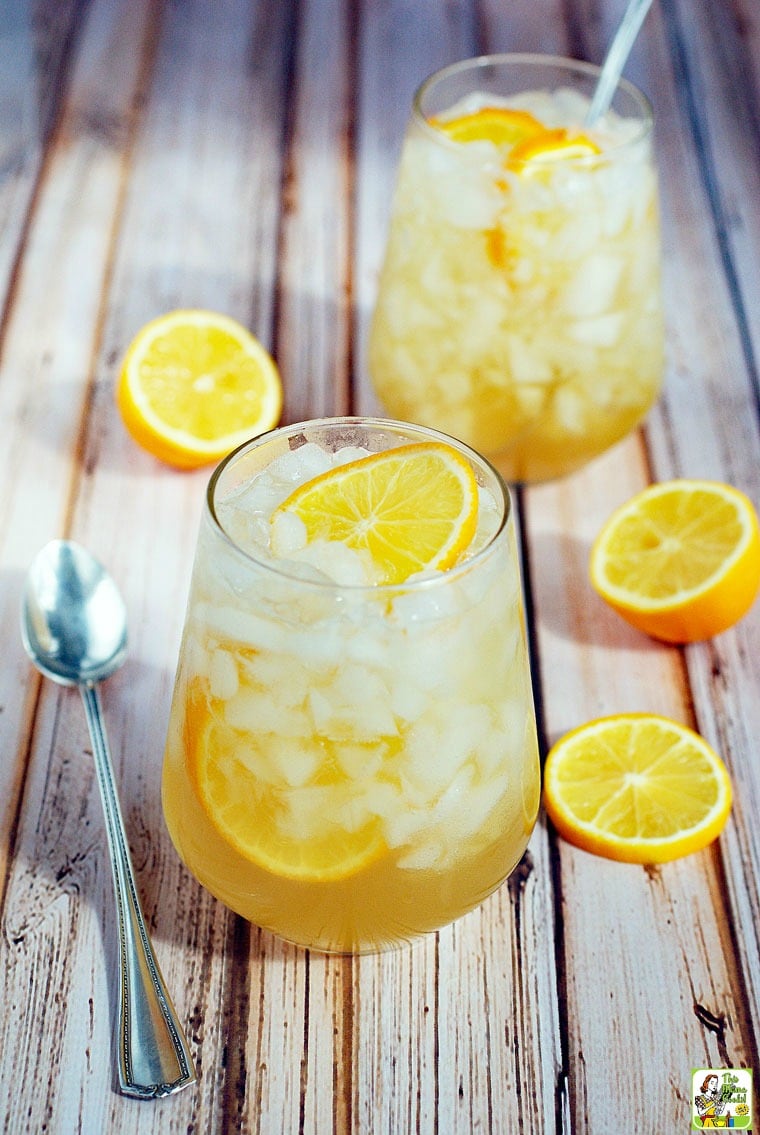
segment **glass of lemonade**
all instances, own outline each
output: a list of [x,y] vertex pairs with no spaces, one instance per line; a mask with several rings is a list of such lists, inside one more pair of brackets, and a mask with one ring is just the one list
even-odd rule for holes
[[[537,815],[540,777],[514,524],[505,484],[490,464],[462,444],[423,427],[375,419],[335,418],[284,427],[244,445],[223,461],[211,478],[201,523],[168,731],[161,793],[169,832],[182,859],[204,886],[240,915],[294,943],[329,952],[367,952],[394,946],[440,927],[481,903],[507,877],[522,856]],[[353,471],[395,450],[406,468],[432,452],[442,453],[473,487],[472,534],[450,567],[418,570],[401,582],[388,582],[368,553],[350,546],[350,539],[313,539],[282,506],[301,485],[331,490],[333,470]],[[423,538],[427,516],[423,490],[406,503],[414,519],[403,539],[413,552]]]
[[510,482],[535,482],[558,478],[580,467],[633,430],[657,398],[664,373],[658,193],[652,150],[653,116],[647,99],[627,81],[620,81],[609,111],[591,128],[583,124],[600,71],[592,65],[554,56],[503,55],[479,57],[449,66],[426,80],[415,95],[398,177],[387,247],[368,344],[368,366],[377,393],[388,413],[452,433],[489,457]]

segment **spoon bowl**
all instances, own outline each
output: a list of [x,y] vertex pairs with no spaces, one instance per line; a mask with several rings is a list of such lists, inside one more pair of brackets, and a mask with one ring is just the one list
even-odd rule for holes
[[22,639],[29,657],[42,674],[65,686],[78,686],[83,697],[103,807],[118,916],[120,980],[118,1051],[119,1081],[122,1093],[146,1100],[168,1095],[194,1082],[195,1074],[188,1046],[158,966],[140,905],[109,753],[97,684],[121,666],[127,651],[127,614],[121,595],[103,566],[85,549],[71,541],[53,540],[40,551],[28,571],[21,618]]
[[29,569],[22,612],[22,636],[27,652],[41,672],[58,683],[71,686],[99,682],[114,672],[125,661],[127,649],[127,615],[123,600],[113,581],[101,564],[79,545],[71,541],[53,540],[42,549]]

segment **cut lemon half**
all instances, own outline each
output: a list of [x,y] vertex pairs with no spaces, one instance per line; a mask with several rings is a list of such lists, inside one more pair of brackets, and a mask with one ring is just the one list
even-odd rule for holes
[[[302,837],[294,833],[289,806],[291,795],[300,790],[273,783],[255,773],[256,763],[266,761],[255,752],[255,740],[236,733],[222,723],[206,720],[200,731],[192,734],[190,748],[197,795],[210,820],[223,839],[245,859],[276,876],[302,882],[335,882],[356,874],[386,852],[377,817],[355,831],[325,820],[318,834]],[[321,791],[332,787],[340,793],[340,784],[331,785],[324,777],[319,781]]]
[[760,588],[760,530],[754,505],[742,492],[724,483],[683,479],[652,485],[618,508],[605,523],[593,545],[590,560],[591,585],[609,605],[637,629],[667,642],[684,643],[712,637],[732,626],[749,610]]
[[631,714],[600,718],[569,732],[552,747],[545,762],[544,795],[546,810],[558,832],[570,842],[593,853],[620,861],[640,863],[665,862],[699,850],[713,842],[725,825],[731,807],[732,793],[728,772],[720,758],[698,734],[679,723],[657,715]]
[[448,119],[432,118],[430,122],[454,141],[464,143],[479,141],[489,141],[499,146],[511,147],[522,140],[544,129],[541,123],[528,112],[501,107],[486,106],[471,113]]
[[309,542],[318,539],[340,542],[351,548],[368,552],[377,570],[379,583],[400,584],[413,574],[428,569],[445,570],[453,566],[474,537],[477,524],[478,485],[469,462],[457,450],[443,443],[432,442],[405,445],[337,466],[298,487],[275,511],[295,513],[305,525]]
[[592,139],[581,133],[574,133],[565,129],[545,129],[540,133],[526,137],[515,145],[509,156],[509,165],[514,168],[528,168],[534,163],[542,165],[552,162],[586,158],[598,155],[601,151],[599,147]]
[[117,385],[117,404],[128,432],[150,454],[178,468],[193,468],[219,460],[238,445],[276,425],[282,409],[282,386],[276,365],[261,343],[242,325],[227,316],[203,310],[178,310],[162,316],[145,325],[131,342],[123,361]]

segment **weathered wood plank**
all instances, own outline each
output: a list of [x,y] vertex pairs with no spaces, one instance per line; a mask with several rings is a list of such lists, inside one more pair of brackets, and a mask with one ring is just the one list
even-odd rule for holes
[[[171,1110],[142,1118],[146,1130],[251,1130],[284,1130],[300,1108],[300,1064],[304,1014],[304,980],[297,954],[270,941],[262,951],[257,935],[188,879],[165,833],[159,801],[160,772],[170,695],[198,522],[209,470],[186,476],[163,467],[138,450],[125,434],[113,405],[112,390],[118,361],[135,331],[155,313],[193,305],[228,312],[249,326],[271,348],[277,319],[277,279],[292,7],[230,0],[213,8],[199,2],[165,7],[127,185],[98,367],[99,378],[87,448],[87,468],[97,474],[82,480],[76,522],[85,542],[100,541],[124,567],[123,594],[135,619],[130,675],[125,667],[122,709],[123,784],[141,815],[146,844],[145,899],[163,942],[162,964],[179,1006],[200,1023],[195,1043],[200,1072],[199,1085],[173,1100]],[[140,545],[147,527],[153,534],[150,556],[132,560],[130,544]],[[111,1102],[111,1125],[117,1130],[123,1115],[123,1101]],[[207,942],[197,936],[196,921],[207,928]],[[195,896],[195,912],[187,906],[188,885]],[[263,995],[267,1015],[258,1018]]]
[[[537,829],[522,865],[511,882],[482,908],[439,934],[434,976],[436,1043],[436,1069],[421,1066],[427,1077],[409,1085],[420,1093],[420,1112],[412,1129],[423,1131],[501,1131],[508,1121],[523,1130],[554,1131],[557,1087],[561,1064],[557,990],[554,978],[554,938],[549,856],[545,829]],[[456,19],[449,24],[441,11],[417,12],[407,34],[400,32],[409,16],[407,4],[386,5],[383,20],[367,25],[361,56],[360,130],[357,141],[357,196],[358,208],[357,279],[358,336],[366,336],[387,229],[395,173],[414,89],[427,75],[447,63],[516,37],[516,15],[509,5],[484,28],[455,6]],[[424,1052],[424,1031],[415,1038],[411,1021],[403,1029],[399,1068],[415,1069]],[[359,1021],[361,1046],[375,1045],[375,1061],[393,1045],[381,1042],[383,1023],[380,1017],[365,1034]],[[408,1130],[409,1115],[383,1111],[379,1130]],[[369,410],[377,406],[365,369],[359,372],[359,406]],[[558,11],[546,19],[556,42],[563,37]],[[394,999],[404,1006],[405,974]],[[361,1047],[367,1076],[372,1049]],[[380,1067],[369,1081],[383,1083]],[[427,1018],[418,1016],[420,1029]]]
[[[0,771],[0,829],[5,835],[0,845],[0,896],[4,889],[7,859],[28,753],[28,735],[40,682],[31,674],[19,640],[18,621],[22,572],[49,530],[50,518],[65,504],[60,492],[66,482],[67,442],[73,442],[77,427],[77,405],[62,388],[50,389],[47,377],[51,367],[50,343],[55,337],[55,302],[76,276],[63,261],[80,234],[55,235],[62,226],[63,196],[51,191],[40,203],[40,220],[28,236],[45,141],[58,110],[81,4],[66,0],[57,6],[54,18],[44,18],[20,0],[7,0],[2,16],[0,100],[3,116],[0,164],[0,328],[3,336],[0,363],[0,403],[3,456],[0,471],[10,489],[3,496],[2,562],[10,583],[0,597],[0,628],[6,647],[6,666],[0,676],[0,703],[3,707],[7,757]],[[49,226],[62,265],[58,281],[43,266],[49,254],[51,236],[44,231]],[[50,489],[31,510],[23,490],[30,482],[40,488],[40,476]],[[18,319],[11,306],[18,292],[23,289],[32,302],[20,301],[26,315]],[[103,214],[97,206],[91,227],[94,241],[88,252],[96,255],[98,223]],[[46,87],[35,64],[44,59],[46,76],[54,75],[57,82]],[[89,346],[81,344],[80,371],[86,372]],[[97,291],[98,263],[94,257],[89,281]],[[64,182],[72,173],[70,165],[60,173]],[[22,251],[25,255],[24,272],[17,270]],[[88,297],[85,284],[82,299],[85,305]],[[62,291],[45,294],[59,285]]]
[[[254,929],[250,956],[251,978],[249,1010],[240,1039],[242,1059],[247,1070],[246,1080],[237,1084],[237,1098],[241,1127],[236,1129],[269,1135],[279,1130],[299,1130],[305,1101],[305,1089],[315,1068],[309,1066],[309,1039],[311,1035],[308,1013],[310,986],[310,967],[300,951],[277,940],[271,935]],[[228,1114],[224,1117],[231,1127],[235,1114]],[[328,1059],[332,1054],[332,1038],[328,1038]],[[327,1105],[332,1104],[332,1091],[327,1091]],[[329,1122],[324,1129],[331,1130]]]
[[414,0],[395,0],[389,4],[366,0],[362,6],[357,56],[354,198],[355,206],[354,332],[356,343],[354,402],[356,412],[366,415],[383,411],[370,385],[366,369],[366,341],[385,244],[395,179],[404,134],[415,90],[429,74],[449,63],[472,54],[476,49],[476,26],[466,3],[421,8]]
[[[5,494],[4,568],[24,569],[42,542],[66,530],[72,490],[81,456],[81,430],[87,407],[92,357],[99,326],[114,220],[120,200],[124,139],[138,80],[146,6],[138,3],[126,14],[102,4],[82,30],[83,49],[71,78],[71,95],[53,136],[7,324],[2,390],[8,427],[23,421],[23,439],[6,446],[5,485],[26,491]],[[23,761],[31,744],[31,761],[4,911],[3,978],[6,1003],[24,1004],[24,1034],[1,1039],[3,1110],[8,1130],[64,1129],[84,1111],[93,1130],[106,1129],[105,1110],[113,1074],[113,1015],[114,911],[99,808],[78,694],[58,692],[48,683],[40,702],[35,733],[28,739],[38,680],[27,672],[16,688],[28,690],[17,737],[18,761]],[[13,632],[6,635],[8,655],[19,673],[18,587],[3,600],[13,609]],[[122,130],[101,131],[77,114],[86,87],[88,107]],[[19,695],[3,693],[3,699],[14,711]],[[16,806],[12,793],[2,796],[8,810]],[[12,833],[12,821],[4,820],[3,832]]]
[[[362,360],[400,147],[413,89],[435,67],[482,50],[570,51],[600,59],[625,3],[516,3],[306,2],[67,0],[36,8],[41,138],[54,123],[36,196],[36,166],[1,199],[0,291],[6,306],[0,376],[0,472],[4,485],[0,556],[7,583],[0,600],[5,663],[0,673],[4,761],[0,769],[1,991],[7,1011],[0,1026],[0,1110],[6,1130],[311,1133],[681,1130],[687,1125],[690,1066],[757,1064],[760,839],[757,835],[760,625],[757,608],[733,632],[681,652],[638,637],[592,595],[585,578],[590,541],[610,509],[654,477],[707,474],[738,484],[760,501],[757,404],[759,165],[760,16],[749,0],[701,9],[673,0],[654,6],[626,71],[654,100],[662,181],[669,364],[665,393],[643,431],[573,479],[522,494],[527,576],[535,620],[536,667],[545,743],[584,719],[620,709],[652,709],[693,723],[727,757],[738,793],[733,817],[717,848],[654,871],[607,863],[560,843],[542,820],[519,870],[482,908],[411,949],[356,960],[310,956],[235,918],[193,881],[178,863],[163,826],[158,792],[163,736],[206,472],[184,475],[159,466],[126,437],[112,399],[118,360],[137,327],[169,306],[204,305],[241,317],[277,355],[286,385],[285,418],[377,409]],[[77,695],[39,683],[17,641],[22,572],[42,542],[65,531],[91,547],[110,566],[126,597],[132,631],[129,661],[105,690],[106,715],[140,891],[168,983],[188,1027],[201,1081],[179,1097],[149,1105],[123,1099],[114,1090],[116,943],[111,883],[84,718]]]
[[[710,852],[653,870],[602,861],[557,840],[563,987],[567,1001],[563,1014],[566,1029],[569,1105],[573,1130],[589,1132],[608,1129],[676,1130],[684,1120],[690,1058],[694,1066],[752,1065],[753,1044],[741,983],[724,930],[728,918],[718,857]],[[658,647],[626,626],[594,596],[584,578],[590,544],[614,499],[623,500],[640,486],[646,467],[637,463],[638,440],[623,444],[628,453],[614,452],[561,485],[530,490],[527,522],[531,549],[531,577],[538,614],[537,637],[547,744],[586,719],[626,711],[658,712],[692,725],[687,675],[678,650]],[[658,1079],[645,1094],[630,1093],[628,1084],[651,1077],[654,1068]],[[712,1016],[723,1023],[720,1037],[709,1026]]]
[[500,0],[487,0],[481,7],[484,13],[478,50],[491,53],[506,52],[543,53],[570,56],[574,54],[573,33],[568,18],[570,14],[560,0],[550,0],[542,5],[539,20],[533,0],[514,0],[506,5]]
[[[149,1109],[112,1094],[115,942],[113,901],[105,856],[93,857],[82,829],[17,860],[10,883],[6,918],[17,920],[39,856],[69,860],[96,875],[86,900],[67,911],[57,968],[51,970],[45,927],[38,927],[34,957],[28,942],[4,971],[9,1001],[26,992],[29,965],[64,993],[58,1015],[42,997],[28,1013],[27,1028],[38,1047],[27,1055],[21,1087],[6,1064],[2,1076],[16,1115],[36,1130],[47,1115],[59,1131],[76,1115],[85,1130],[158,1130],[215,1129],[229,1104],[222,1060],[226,1031],[240,984],[235,965],[247,968],[247,956],[227,963],[225,946],[233,919],[182,871],[163,828],[158,791],[166,715],[205,474],[186,478],[158,467],[126,438],[113,404],[115,363],[137,327],[164,306],[196,303],[232,311],[265,333],[272,320],[280,147],[265,147],[262,161],[253,161],[277,104],[277,25],[245,4],[226,4],[210,25],[204,4],[168,10],[105,1],[92,7],[66,111],[53,143],[8,336],[6,358],[18,363],[30,352],[37,372],[35,414],[29,414],[24,460],[39,483],[40,509],[22,525],[13,524],[14,552],[25,564],[45,538],[66,528],[70,508],[72,533],[108,563],[124,592],[131,619],[131,654],[125,670],[109,683],[106,709],[125,816],[145,910],[169,987],[187,1020],[202,1076],[200,1088]],[[83,779],[56,798],[57,809],[85,809],[97,831],[97,799],[92,779]],[[46,803],[30,784],[22,817],[20,846],[26,847]],[[267,22],[270,64],[252,75],[247,46]],[[52,738],[35,751],[35,762],[49,762],[53,771],[68,758]],[[66,697],[46,689],[36,734],[45,738],[44,724]],[[137,95],[147,100],[132,154],[129,122]],[[73,720],[80,751],[88,746],[81,710]],[[121,185],[126,155],[132,159],[126,194]],[[89,1005],[88,1014],[67,1014],[65,1004]],[[37,1079],[51,1086],[44,1096],[35,1087]],[[143,59],[155,69],[149,76],[139,70]],[[149,556],[143,538],[152,532]]]
[[[681,264],[680,280],[688,270],[690,302],[687,306],[710,347],[700,353],[691,339],[683,341],[683,367],[705,393],[704,414],[715,453],[702,440],[705,429],[694,421],[688,433],[682,421],[693,404],[693,391],[679,385],[678,396],[669,407],[670,433],[678,437],[678,452],[688,472],[706,469],[706,474],[739,486],[760,506],[760,388],[757,377],[760,354],[760,268],[755,250],[760,246],[760,216],[752,206],[760,197],[760,88],[746,48],[750,31],[760,32],[757,10],[720,19],[711,10],[693,13],[676,4],[676,33],[671,38],[692,97],[680,99],[684,119],[688,114],[700,164],[703,214],[697,214],[694,201],[687,199],[691,215],[678,214],[678,236],[683,239],[687,224],[715,234],[712,246],[700,249],[696,264]],[[700,730],[727,759],[735,785],[734,820],[721,843],[733,923],[742,929],[736,938],[748,997],[751,1002],[755,1047],[760,1041],[757,1030],[760,1013],[760,841],[753,817],[760,806],[760,771],[752,758],[760,725],[760,610],[757,605],[738,627],[713,642],[690,648],[686,656]]]
[[353,37],[348,10],[343,0],[301,5],[289,48],[292,83],[287,116],[289,126],[286,145],[276,341],[276,354],[287,392],[284,416],[290,421],[349,412],[351,264],[352,243],[350,186],[353,121],[352,63]]
[[439,1068],[436,1057],[439,1034],[438,942],[436,936],[429,936],[412,947],[374,957],[363,957],[356,960],[353,998],[354,1028],[355,1129],[362,1134],[372,1132],[385,1135],[398,1131],[432,1132],[439,1128],[438,1096],[439,1092]]
[[[738,774],[749,753],[738,712],[736,733],[727,745],[711,726],[711,711],[721,714],[710,690],[701,684],[697,722],[692,718],[695,686],[708,671],[714,648],[703,644],[685,653],[658,646],[630,631],[592,595],[585,578],[590,543],[611,509],[654,477],[706,474],[750,487],[757,475],[748,457],[754,450],[750,390],[732,326],[734,316],[715,250],[709,209],[702,193],[702,156],[694,147],[681,111],[685,78],[672,56],[672,13],[653,9],[631,62],[630,75],[650,93],[655,107],[663,200],[666,305],[670,364],[663,399],[648,422],[649,458],[635,437],[566,483],[529,492],[526,526],[535,604],[547,742],[592,716],[633,709],[661,712],[697,726],[716,743]],[[570,1123],[578,1132],[611,1129],[674,1130],[686,1122],[689,1060],[707,1065],[753,1064],[755,1053],[751,1016],[743,999],[747,970],[741,974],[723,930],[730,918],[718,855],[711,852],[650,873],[606,863],[558,844],[559,869]],[[730,416],[712,414],[710,385],[730,370],[729,395],[745,405],[742,437],[729,443]],[[721,641],[737,697],[745,702],[754,684],[753,665],[723,644],[750,635],[754,618]],[[725,853],[743,826],[739,810],[720,846]],[[615,12],[605,8],[610,26],[597,29],[606,40],[613,33]],[[630,1084],[649,1081],[647,1093],[630,1092]],[[667,1021],[663,1019],[662,997],[669,990]],[[635,1047],[621,1043],[624,1035],[637,1036]],[[586,42],[588,55],[598,58],[602,53]],[[722,352],[734,353],[730,363],[721,362]]]
[[[63,119],[59,144],[48,158],[46,181],[39,192],[5,325],[0,383],[0,435],[3,441],[0,474],[8,490],[2,495],[2,561],[14,585],[4,590],[0,603],[7,663],[0,678],[9,749],[19,749],[18,762],[4,761],[0,772],[1,830],[11,831],[17,798],[17,786],[25,758],[39,678],[31,673],[20,644],[18,622],[22,574],[42,543],[65,530],[71,487],[79,457],[80,431],[88,395],[88,382],[121,180],[120,155],[103,138],[86,131],[75,148],[68,143],[69,120]],[[113,66],[105,99],[117,106],[121,98],[125,116],[136,80],[139,39],[118,66]],[[89,81],[102,63],[97,41],[84,52],[83,81]]]
[[675,1],[676,32],[671,38],[671,49],[689,79],[684,105],[701,159],[700,176],[713,218],[714,240],[737,320],[737,343],[756,373],[760,343],[760,273],[755,252],[760,245],[760,218],[753,204],[760,194],[760,55],[760,12],[754,3],[739,3],[715,9],[711,6],[693,11],[691,5]]
[[0,20],[0,292],[3,308],[7,290],[12,283],[14,269],[23,247],[23,238],[48,137],[59,112],[72,55],[77,46],[86,0],[62,0],[54,6],[36,6],[25,0],[4,0]]

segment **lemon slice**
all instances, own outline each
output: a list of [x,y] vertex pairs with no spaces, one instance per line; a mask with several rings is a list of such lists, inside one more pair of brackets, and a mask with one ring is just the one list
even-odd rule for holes
[[691,729],[658,715],[628,714],[597,719],[568,733],[551,748],[545,764],[544,797],[546,810],[558,832],[571,843],[602,856],[621,861],[641,863],[664,862],[703,849],[719,835],[729,815],[733,795],[726,767],[709,745]]
[[298,487],[274,512],[294,512],[305,524],[308,542],[318,539],[340,542],[351,548],[368,551],[378,572],[380,583],[399,584],[414,573],[428,569],[445,570],[454,565],[473,538],[477,526],[478,488],[470,463],[457,450],[443,443],[432,442],[405,445],[337,466]]
[[528,112],[501,107],[486,106],[474,112],[449,119],[432,118],[430,122],[454,141],[464,143],[479,141],[489,141],[499,146],[513,146],[523,139],[543,130],[542,124]]
[[509,156],[510,167],[524,169],[529,173],[532,162],[543,165],[557,161],[565,161],[591,157],[600,154],[601,150],[595,142],[584,134],[571,132],[565,129],[545,129],[540,133],[526,137],[515,145]]
[[732,626],[749,610],[760,588],[760,533],[757,514],[751,500],[738,490],[720,482],[681,479],[652,485],[618,508],[605,523],[591,549],[590,576],[592,586],[621,616],[638,629],[664,641],[684,643],[712,637]]
[[[302,882],[334,882],[355,875],[386,852],[377,816],[357,830],[348,830],[326,819],[318,834],[305,837],[294,834],[290,810],[291,797],[299,790],[256,775],[256,764],[265,760],[254,752],[252,740],[234,732],[222,723],[206,720],[198,732],[188,729],[196,791],[202,806],[222,838],[247,860],[276,876]],[[341,791],[339,778],[328,761],[320,777],[320,790]]]
[[117,403],[127,430],[140,446],[156,457],[179,468],[191,468],[217,461],[238,445],[276,425],[282,408],[282,386],[275,363],[258,340],[238,322],[221,314],[199,310],[180,310],[161,316],[141,328],[124,356],[117,387]]

